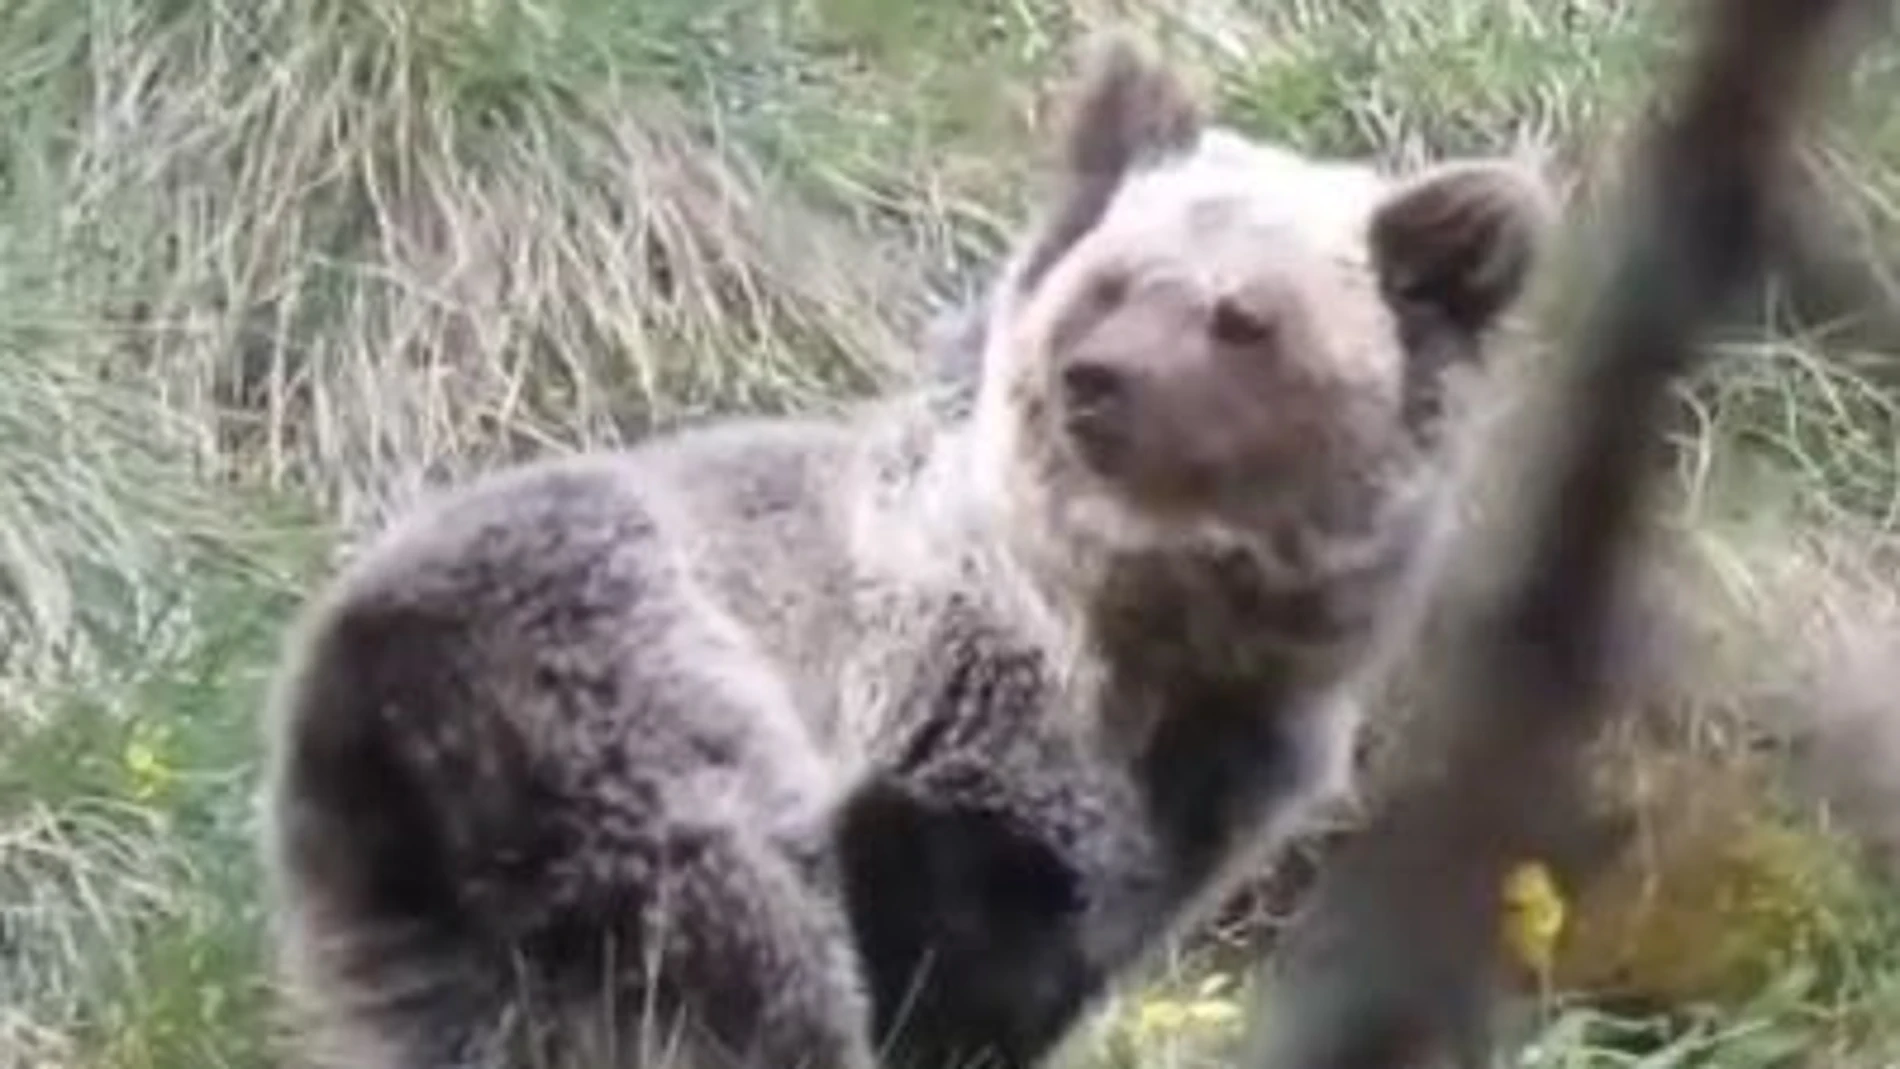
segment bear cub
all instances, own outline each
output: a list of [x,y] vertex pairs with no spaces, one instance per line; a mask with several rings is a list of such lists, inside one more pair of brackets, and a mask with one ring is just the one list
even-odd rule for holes
[[1481,364],[1488,333],[1530,277],[1549,203],[1537,180],[1505,160],[1445,162],[1405,176],[1304,156],[1211,125],[1175,74],[1118,37],[1097,47],[1064,115],[1055,186],[964,333],[973,379],[953,404],[927,390],[879,399],[837,418],[726,419],[613,451],[528,464],[440,495],[380,534],[310,606],[290,640],[270,713],[266,844],[281,964],[307,1064],[364,1067],[695,1064],[838,1069],[1038,1061],[1107,985],[1213,900],[1246,860],[1278,842],[1314,801],[1343,786],[1362,687],[1431,568],[1448,482],[1440,396],[1448,368]]

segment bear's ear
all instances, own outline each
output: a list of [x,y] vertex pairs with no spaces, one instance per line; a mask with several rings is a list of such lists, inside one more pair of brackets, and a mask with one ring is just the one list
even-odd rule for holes
[[1081,69],[1061,119],[1062,165],[1070,179],[1090,175],[1120,176],[1148,162],[1191,149],[1204,125],[1201,109],[1177,74],[1125,33],[1106,30],[1088,38],[1083,47]]
[[1043,226],[1028,246],[1016,279],[1019,290],[1030,290],[1075,243],[1099,222],[1118,187],[1130,172],[1191,149],[1206,125],[1202,110],[1183,80],[1122,32],[1104,31],[1091,36],[1084,45],[1080,71],[1058,118],[1059,158],[1055,195]]
[[1403,182],[1374,212],[1369,237],[1375,262],[1386,292],[1403,307],[1429,308],[1460,329],[1475,332],[1485,328],[1524,291],[1556,213],[1554,195],[1542,178],[1526,166],[1501,160],[1443,163]]

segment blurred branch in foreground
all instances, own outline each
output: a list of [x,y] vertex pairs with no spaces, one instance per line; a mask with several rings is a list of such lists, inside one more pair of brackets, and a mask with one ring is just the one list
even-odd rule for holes
[[1424,710],[1446,749],[1433,770],[1402,786],[1366,830],[1334,860],[1281,947],[1279,965],[1264,987],[1255,1064],[1272,1069],[1352,1069],[1419,1064],[1447,1054],[1473,1068],[1488,1062],[1501,887],[1513,861],[1538,855],[1584,808],[1584,744],[1629,704],[1616,699],[1634,644],[1629,589],[1674,385],[1704,357],[1703,336],[1738,293],[1761,277],[1800,222],[1789,206],[1799,132],[1816,72],[1840,70],[1841,23],[1863,13],[1853,0],[1707,0],[1685,74],[1665,113],[1637,146],[1578,320],[1560,340],[1555,381],[1538,434],[1512,465],[1525,464],[1513,515],[1478,539],[1494,557],[1482,592],[1457,608],[1461,640],[1427,683]]

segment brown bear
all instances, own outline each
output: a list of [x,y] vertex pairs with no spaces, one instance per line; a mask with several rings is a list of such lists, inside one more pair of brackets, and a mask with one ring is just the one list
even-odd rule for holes
[[1547,203],[1535,178],[1503,160],[1444,164],[1404,177],[1306,157],[1211,126],[1172,72],[1113,37],[1080,79],[1065,121],[1058,187],[985,299],[975,387],[954,404],[928,391],[878,400],[839,418],[726,419],[612,452],[532,463],[442,494],[375,539],[307,612],[290,644],[271,716],[267,846],[283,964],[307,1061],[334,1066],[723,1065],[849,1069],[989,1056],[1004,1066],[1037,1061],[1101,990],[1216,894],[1239,860],[1276,842],[1312,801],[1343,783],[1358,691],[1429,562],[1445,480],[1436,398],[1445,368],[1472,360],[1531,272]]

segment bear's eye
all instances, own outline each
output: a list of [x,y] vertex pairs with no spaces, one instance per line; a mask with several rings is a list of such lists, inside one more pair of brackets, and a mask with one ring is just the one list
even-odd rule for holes
[[1088,297],[1097,310],[1106,312],[1120,306],[1126,299],[1130,289],[1130,281],[1125,272],[1111,270],[1101,272],[1091,281]]
[[1273,323],[1269,318],[1251,310],[1232,298],[1222,298],[1215,302],[1211,311],[1208,327],[1211,337],[1220,344],[1237,347],[1256,346],[1269,341],[1274,333]]

